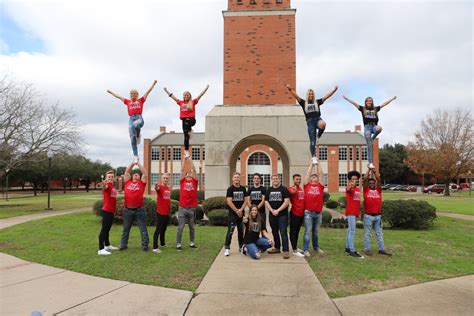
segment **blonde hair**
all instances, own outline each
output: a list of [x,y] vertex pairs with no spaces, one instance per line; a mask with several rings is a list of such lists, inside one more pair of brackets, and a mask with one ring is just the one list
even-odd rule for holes
[[[259,230],[261,230],[262,226],[262,221],[260,213],[258,210],[258,206],[254,204],[252,204],[249,209],[249,213],[248,227],[250,227],[250,224],[253,222],[257,222],[258,224]],[[252,217],[251,212],[254,208],[257,210],[257,215],[255,219]]]
[[307,103],[310,103],[309,99],[309,95],[311,91],[313,94],[313,99],[312,101],[314,104],[315,100],[315,93],[313,89],[308,89],[306,95],[306,99]]
[[187,103],[186,104],[186,105],[188,109],[188,110],[192,110],[194,105],[193,106],[193,101],[191,93],[188,91],[184,91],[183,96],[183,104],[184,102],[184,94],[189,94],[189,99]]

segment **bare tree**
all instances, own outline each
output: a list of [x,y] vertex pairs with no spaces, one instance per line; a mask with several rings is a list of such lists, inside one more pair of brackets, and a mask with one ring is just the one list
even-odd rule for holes
[[9,171],[20,167],[26,164],[39,161],[43,156],[39,154],[50,150],[54,152],[63,151],[73,151],[77,149],[81,141],[74,112],[61,108],[58,104],[47,105],[34,87],[30,84],[16,81],[5,75],[0,81],[0,178],[4,177]]
[[421,122],[421,129],[415,135],[417,140],[413,143],[410,143],[407,148],[407,158],[405,162],[410,168],[419,174],[431,174],[440,180],[446,183],[445,195],[449,195],[449,183],[463,173],[467,173],[474,165],[473,148],[474,150],[473,141],[474,137],[473,128],[473,120],[469,111],[458,108],[452,110],[437,110],[430,116]]

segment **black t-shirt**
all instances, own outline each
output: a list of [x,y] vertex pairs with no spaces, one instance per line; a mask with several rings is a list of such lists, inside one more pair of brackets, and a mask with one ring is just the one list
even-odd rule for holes
[[[251,204],[254,204],[258,206],[261,202],[264,195],[265,197],[266,191],[265,187],[261,186],[258,187],[258,188],[251,186],[248,191],[248,196],[249,194]],[[262,208],[258,210],[261,210],[259,211],[265,210],[265,206],[262,206]]]
[[[290,196],[289,192],[287,188],[281,185],[277,188],[272,187],[274,186],[269,187],[266,193],[266,199],[269,203],[272,209],[278,209],[284,202],[285,198],[290,198]],[[278,216],[289,213],[288,212],[288,207],[281,211],[280,211]]]
[[304,112],[306,118],[319,118],[321,115],[320,109],[320,105],[324,103],[322,99],[317,99],[315,103],[310,104],[306,104],[306,100],[302,99],[299,99],[298,103],[302,108]]
[[368,109],[366,106],[359,106],[359,111],[361,112],[363,119],[363,124],[366,125],[377,125],[379,119],[378,118],[378,114],[376,114],[380,111],[381,107],[379,106]]
[[[226,197],[228,197],[232,198],[232,201],[235,206],[239,209],[241,208],[248,194],[245,187],[242,186],[236,187],[232,185],[227,189],[227,192]],[[236,216],[236,213],[228,206],[229,211],[229,215]]]
[[264,229],[262,223],[254,222],[249,219],[249,222],[245,223],[245,227],[244,244],[247,244],[256,243],[259,238],[261,233]]

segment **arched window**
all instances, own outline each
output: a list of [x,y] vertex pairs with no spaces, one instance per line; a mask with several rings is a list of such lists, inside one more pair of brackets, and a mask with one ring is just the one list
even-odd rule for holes
[[254,152],[248,159],[248,165],[270,165],[270,159],[265,153],[261,152]]

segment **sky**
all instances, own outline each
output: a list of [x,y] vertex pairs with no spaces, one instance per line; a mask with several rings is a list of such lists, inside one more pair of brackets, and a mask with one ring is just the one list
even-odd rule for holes
[[[126,98],[133,87],[143,94],[155,79],[159,82],[146,102],[143,114],[145,125],[142,132],[144,138],[153,138],[158,135],[160,125],[179,132],[181,128],[178,108],[161,89],[166,87],[180,97],[185,89],[196,95],[209,83],[210,87],[197,109],[196,131],[204,131],[204,117],[213,107],[223,102],[223,12],[227,7],[227,0],[136,0],[132,1],[52,0],[0,0],[0,74],[10,74],[17,80],[32,83],[51,104],[57,103],[75,113],[85,142],[82,151],[89,158],[110,163],[116,167],[128,164],[133,159],[128,134],[128,118],[125,105],[105,92],[107,88]],[[339,90],[322,108],[322,116],[327,123],[327,131],[344,131],[362,123],[360,113],[341,97],[345,95],[361,103],[369,95],[378,104],[396,95],[398,99],[382,110],[379,123],[384,129],[380,137],[381,144],[405,143],[413,139],[421,121],[436,109],[460,107],[473,112],[473,1],[316,1],[292,0],[292,7],[296,9],[297,93],[303,96],[307,88],[313,88],[317,95],[325,94],[338,84]]]

